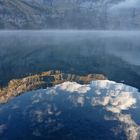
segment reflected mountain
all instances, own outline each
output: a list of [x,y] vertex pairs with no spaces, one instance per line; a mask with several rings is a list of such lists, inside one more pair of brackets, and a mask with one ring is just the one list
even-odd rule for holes
[[103,139],[112,140],[136,140],[140,139],[140,119],[139,121],[140,113],[140,103],[139,105],[140,98],[140,94],[136,88],[119,83],[111,81],[105,80],[94,81],[87,85],[83,85],[73,82],[65,82],[59,85],[50,88],[29,92],[16,98],[15,98],[8,103],[0,106],[0,139],[4,140],[8,139],[13,140],[22,140],[26,139],[35,140],[47,140],[45,139],[54,140],[58,139],[77,140],[105,140]]
[[8,82],[13,79],[22,78],[33,74],[37,74],[44,71],[53,70],[59,70],[65,73],[69,73],[81,75],[86,75],[90,73],[99,73],[107,76],[111,80],[119,82],[123,82],[126,84],[131,85],[140,89],[140,70],[139,55],[140,47],[139,43],[140,37],[140,32],[136,31],[57,31],[1,31],[0,34],[0,78],[0,85],[3,86],[7,85]]
[[[139,58],[140,46],[139,42],[140,38],[140,31],[126,31],[53,31],[0,31],[0,88],[0,94],[2,103],[8,101],[6,104],[0,104],[0,139],[5,140],[54,140],[58,139],[65,140],[133,140],[140,140],[140,92],[139,94],[140,86],[140,56]],[[24,92],[26,93],[9,101],[8,100],[15,96],[16,96]],[[46,72],[49,70],[57,71],[56,73]],[[46,85],[50,82],[52,87]]]
[[81,76],[72,74],[66,74],[59,71],[45,71],[47,72],[43,72],[43,73],[30,76],[25,77],[20,79],[16,79],[10,80],[7,87],[0,88],[0,104],[8,102],[8,100],[9,100],[15,97],[25,93],[26,92],[39,89],[50,87],[63,83],[67,81],[76,82],[82,84],[88,84],[92,81],[99,80],[108,80],[106,79],[108,78],[101,74],[89,74],[85,76]]

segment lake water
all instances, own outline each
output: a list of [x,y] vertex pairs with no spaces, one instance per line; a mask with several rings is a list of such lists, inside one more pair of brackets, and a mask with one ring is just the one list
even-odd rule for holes
[[102,140],[140,140],[140,93],[134,88],[129,86],[114,82],[104,80],[106,81],[94,81],[88,85],[80,85],[76,83],[67,82],[48,89],[34,91],[26,93],[13,99],[4,105],[0,105],[0,139],[3,140],[26,140],[24,139],[33,140],[57,140],[58,138],[61,140]]
[[5,104],[0,104],[0,139],[3,140],[59,140],[140,140],[140,76],[140,32],[126,31],[58,31],[0,31],[0,82],[1,86],[5,86],[10,79],[24,77],[31,74],[34,74],[49,70],[60,70],[66,73],[72,73],[82,75],[92,73],[98,73],[106,75],[109,80],[94,81],[86,85],[82,85],[72,82],[66,82],[56,86],[45,89],[41,89],[29,92],[22,95],[11,100]]
[[138,31],[132,32],[134,31],[62,31],[56,30],[58,31],[1,31],[0,34],[0,84],[5,86],[10,79],[23,77],[30,74],[39,73],[43,71],[52,70],[60,70],[63,72],[74,73],[79,74],[100,73],[106,75],[108,79],[120,82],[123,82],[129,85],[131,85],[140,89],[140,54],[139,56],[140,48],[140,32]]

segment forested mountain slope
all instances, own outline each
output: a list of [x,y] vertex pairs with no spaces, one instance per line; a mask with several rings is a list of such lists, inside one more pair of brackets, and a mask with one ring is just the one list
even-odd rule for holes
[[0,0],[0,28],[3,29],[139,29],[140,27],[140,6],[139,8],[140,2],[137,0]]

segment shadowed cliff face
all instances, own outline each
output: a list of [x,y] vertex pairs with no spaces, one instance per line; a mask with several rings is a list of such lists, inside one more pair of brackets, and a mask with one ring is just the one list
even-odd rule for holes
[[35,74],[52,69],[53,70],[60,70],[65,73],[70,73],[74,74],[83,75],[91,73],[100,73],[106,75],[109,79],[114,80],[120,82],[124,82],[129,85],[131,85],[140,89],[140,74],[139,57],[140,45],[139,47],[140,34],[139,32],[107,31],[71,31],[12,31],[7,31],[3,32],[0,32],[0,85],[6,85],[10,80],[20,78],[27,76],[31,74]]

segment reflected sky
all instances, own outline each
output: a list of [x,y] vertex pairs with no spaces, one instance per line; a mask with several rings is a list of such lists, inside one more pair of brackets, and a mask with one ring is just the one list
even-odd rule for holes
[[8,139],[13,140],[31,139],[40,140],[46,140],[44,139],[54,140],[59,137],[59,139],[78,140],[94,140],[103,140],[105,139],[110,140],[114,139],[116,140],[120,139],[127,140],[136,140],[140,138],[140,113],[139,115],[140,107],[139,103],[140,99],[140,94],[136,88],[119,83],[114,82],[112,81],[104,80],[102,81],[94,81],[88,85],[82,85],[72,82],[66,82],[51,88],[39,90],[27,93],[16,98],[15,98],[8,103],[0,106],[0,138],[4,140]]

